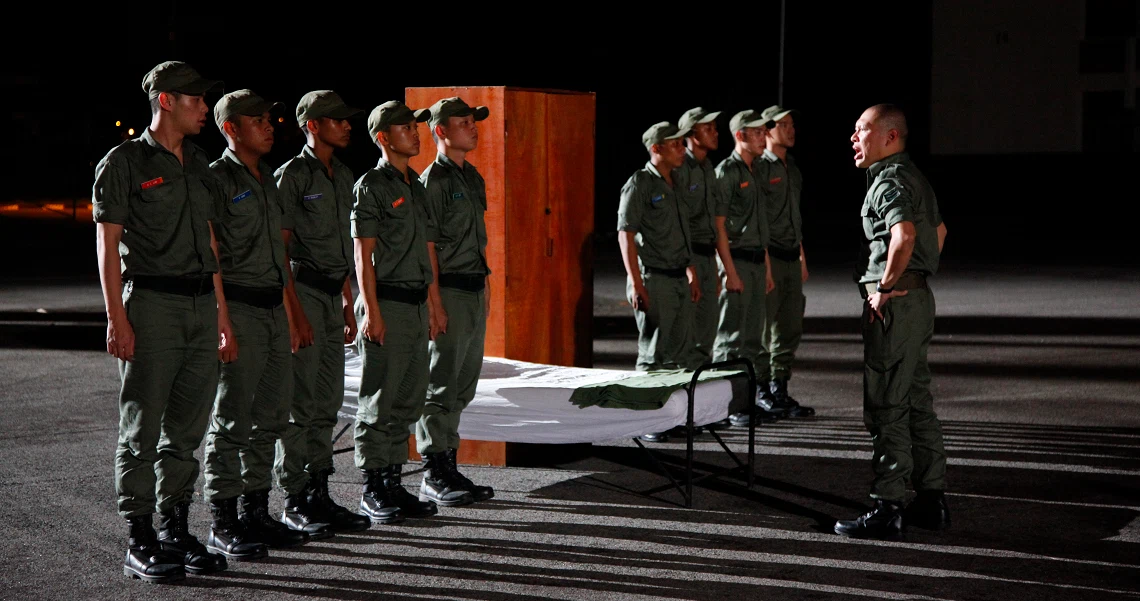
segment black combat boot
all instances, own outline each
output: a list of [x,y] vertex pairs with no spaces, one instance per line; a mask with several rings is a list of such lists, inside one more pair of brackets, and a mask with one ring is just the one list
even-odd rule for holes
[[916,498],[904,509],[904,517],[908,526],[911,525],[930,530],[944,530],[951,525],[950,515],[943,490],[930,490],[926,491],[919,491]]
[[772,379],[770,386],[770,391],[775,399],[774,408],[784,410],[787,417],[805,417],[815,415],[815,410],[810,407],[800,405],[797,401],[788,394],[788,379]]
[[225,570],[228,566],[226,556],[211,552],[192,535],[188,531],[188,521],[189,503],[176,504],[170,511],[160,513],[160,527],[158,538],[164,550],[182,555],[185,571],[193,574],[208,574]]
[[756,415],[760,423],[769,423],[777,421],[787,416],[787,411],[786,407],[778,407],[776,398],[771,390],[771,383],[768,381],[759,381],[758,387],[755,405],[756,405]]
[[227,559],[241,561],[265,558],[268,554],[266,545],[250,539],[242,523],[238,520],[237,511],[237,497],[209,502],[213,521],[206,545],[209,550],[224,555]]
[[461,483],[463,488],[471,493],[474,500],[478,502],[490,499],[494,497],[493,487],[476,485],[469,479],[463,475],[458,471],[457,460],[457,449],[448,449],[447,456],[451,469]]
[[364,480],[360,505],[361,511],[373,521],[382,524],[391,524],[403,521],[404,517],[400,507],[390,498],[388,489],[385,484],[385,476],[387,468],[362,469]]
[[359,515],[336,503],[331,497],[328,487],[329,476],[335,471],[330,468],[310,475],[308,494],[308,501],[310,505],[316,505],[321,509],[334,532],[356,532],[366,530],[371,526],[371,520],[367,517]]
[[903,531],[903,522],[902,507],[900,503],[878,499],[871,511],[853,520],[843,521],[837,521],[833,530],[838,534],[855,538],[896,539],[900,537]]
[[319,506],[311,505],[308,500],[308,488],[303,492],[287,496],[285,500],[282,521],[284,525],[292,530],[301,532],[309,536],[309,540],[320,540],[332,537],[334,533],[328,520]]
[[165,552],[158,541],[152,525],[152,514],[128,518],[129,530],[129,542],[123,569],[124,575],[150,583],[167,583],[179,581],[185,578],[182,555]]
[[446,452],[424,454],[425,470],[418,500],[425,502],[432,501],[443,507],[466,505],[474,502],[473,495],[465,489],[456,472],[452,470]]
[[413,518],[424,518],[438,514],[438,507],[434,501],[421,501],[407,491],[402,484],[402,464],[388,466],[381,471],[384,485],[389,499],[396,505],[405,516]]
[[239,512],[239,519],[245,529],[249,541],[259,542],[270,548],[278,549],[283,548],[293,548],[307,543],[310,539],[309,535],[302,530],[294,530],[273,518],[269,512],[268,505],[269,490],[245,493],[240,499]]

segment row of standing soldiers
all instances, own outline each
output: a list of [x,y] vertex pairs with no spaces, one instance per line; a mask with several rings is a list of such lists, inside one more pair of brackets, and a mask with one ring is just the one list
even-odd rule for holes
[[[734,140],[733,153],[714,167],[708,155],[719,147],[718,112],[697,107],[683,113],[677,126],[665,121],[651,126],[641,137],[651,159],[624,184],[618,212],[619,241],[627,274],[627,295],[634,308],[639,332],[637,369],[695,369],[706,363],[743,358],[753,362],[759,384],[756,401],[758,415],[765,419],[811,416],[814,410],[795,401],[787,392],[794,356],[802,336],[805,301],[803,286],[809,275],[803,249],[801,209],[802,175],[788,151],[795,145],[795,111],[772,105],[763,111],[745,110],[734,115],[728,124]],[[736,413],[719,425],[748,425],[749,413]],[[642,438],[659,441],[668,434],[655,432]]]
[[[222,86],[179,61],[158,64],[142,80],[153,110],[150,128],[109,152],[97,166],[93,194],[100,273],[108,317],[107,351],[117,358],[122,382],[115,480],[119,514],[129,522],[124,574],[155,583],[226,569],[228,560],[254,560],[268,556],[267,548],[293,547],[338,533],[434,515],[440,506],[458,506],[491,498],[495,492],[466,478],[457,468],[459,415],[474,395],[481,368],[489,303],[485,181],[465,157],[478,143],[478,125],[489,113],[454,96],[414,111],[396,100],[380,104],[367,117],[368,130],[383,158],[359,179],[334,155],[350,143],[351,118],[361,114],[329,89],[304,94],[295,110],[308,142],[299,154],[274,171],[263,161],[275,142],[272,112],[281,106],[245,89],[223,95],[213,107],[213,118],[229,147],[213,162],[186,137],[199,134],[211,109],[204,98]],[[355,463],[363,478],[358,514],[334,502],[328,488],[333,467],[333,432],[344,397],[345,344],[355,344],[363,360],[355,436]],[[200,466],[193,455],[205,437],[205,496],[213,520],[205,545],[189,532],[188,515]],[[401,476],[413,427],[425,470],[418,497],[405,490]],[[420,176],[407,163],[421,150],[417,123],[430,124],[439,156]],[[286,495],[281,522],[270,515],[268,500],[274,479]],[[355,271],[360,294],[354,299],[349,279]]]

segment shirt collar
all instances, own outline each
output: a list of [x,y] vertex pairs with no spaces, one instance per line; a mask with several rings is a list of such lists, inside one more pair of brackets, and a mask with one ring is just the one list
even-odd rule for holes
[[909,154],[905,150],[879,160],[868,168],[868,174],[870,178],[875,178],[890,165],[905,163],[910,161]]

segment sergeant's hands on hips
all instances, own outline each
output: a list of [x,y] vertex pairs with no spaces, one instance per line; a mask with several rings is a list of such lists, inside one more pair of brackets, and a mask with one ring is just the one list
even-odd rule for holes
[[107,338],[107,352],[116,358],[126,361],[133,361],[134,353],[135,339],[132,327],[126,315],[125,310],[120,310],[108,317]]
[[357,334],[357,324],[352,305],[345,304],[343,308],[345,324],[344,333],[344,344],[350,344],[354,342]]
[[908,290],[896,290],[888,293],[882,293],[876,292],[869,295],[867,301],[870,310],[868,311],[870,323],[874,323],[876,315],[881,320],[883,320],[882,309],[891,298],[904,296],[908,294]]

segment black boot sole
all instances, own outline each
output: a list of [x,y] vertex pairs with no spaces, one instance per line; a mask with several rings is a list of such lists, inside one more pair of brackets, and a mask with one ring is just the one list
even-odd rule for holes
[[169,575],[161,576],[149,575],[139,572],[129,566],[123,565],[123,572],[124,575],[133,579],[138,579],[151,584],[166,584],[185,580],[185,572],[177,572]]
[[834,527],[835,534],[849,538],[877,540],[898,541],[904,539],[903,532],[878,532],[862,530],[863,531],[843,531]]
[[375,514],[361,507],[362,514],[369,518],[373,523],[384,524],[393,524],[403,522],[406,516],[401,510],[391,515]]
[[426,494],[421,492],[418,498],[421,502],[435,502],[438,506],[447,507],[453,507],[469,505],[475,502],[474,498],[470,495],[463,497],[459,500],[455,501],[447,501]]
[[228,560],[241,561],[251,561],[268,557],[267,549],[263,547],[257,551],[246,553],[236,553],[228,552],[221,548],[207,544],[208,551],[222,555]]
[[[228,564],[224,563],[218,567],[212,568],[193,568],[188,565],[184,567],[186,573],[193,575],[203,575],[217,573],[228,570]],[[225,559],[224,554],[222,559]]]

